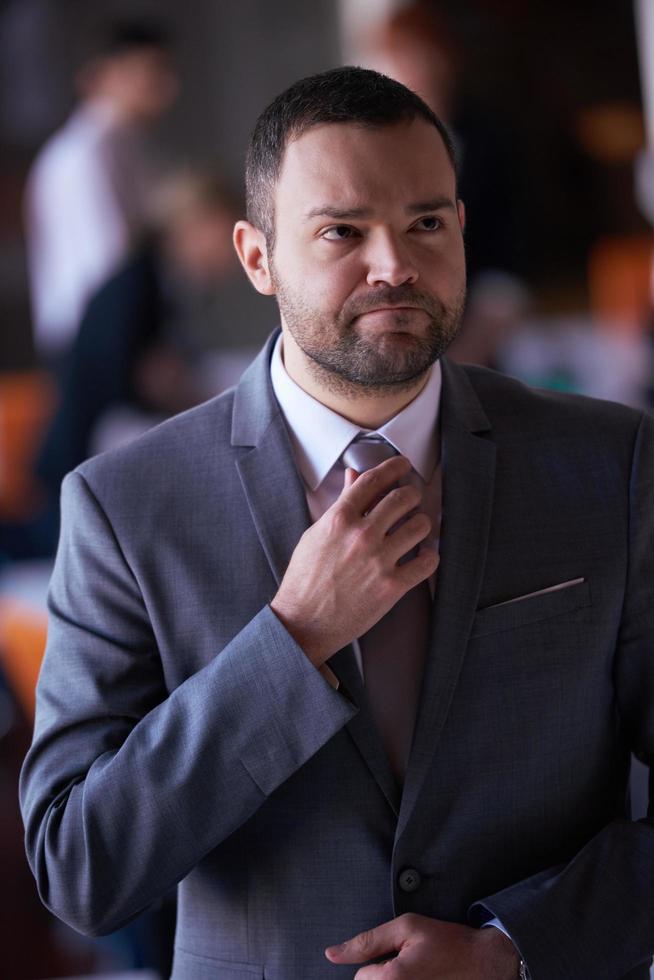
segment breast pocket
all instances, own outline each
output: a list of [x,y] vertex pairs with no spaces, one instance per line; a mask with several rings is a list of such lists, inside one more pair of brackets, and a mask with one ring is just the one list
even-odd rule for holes
[[589,583],[585,581],[557,591],[548,592],[527,598],[494,606],[479,610],[475,616],[470,636],[473,638],[510,630],[566,614],[592,605],[592,597]]

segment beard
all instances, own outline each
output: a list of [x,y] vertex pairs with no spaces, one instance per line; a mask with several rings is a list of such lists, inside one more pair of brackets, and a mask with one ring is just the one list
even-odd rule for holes
[[[381,287],[363,296],[353,297],[334,315],[311,307],[306,293],[299,294],[273,276],[280,311],[293,338],[308,360],[309,367],[316,379],[333,390],[344,393],[365,389],[370,393],[411,388],[443,354],[459,331],[465,304],[465,284],[450,307],[411,285]],[[394,329],[373,334],[358,331],[356,321],[359,316],[380,306],[414,306],[426,314],[427,322],[418,333],[410,324],[415,314],[400,310],[392,314],[396,319]]]

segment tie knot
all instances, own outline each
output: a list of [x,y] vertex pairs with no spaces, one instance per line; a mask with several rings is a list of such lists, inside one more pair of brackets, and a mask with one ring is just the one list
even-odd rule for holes
[[355,438],[346,449],[342,455],[342,459],[345,466],[355,469],[358,473],[362,473],[397,455],[397,451],[386,439],[378,435],[360,435]]

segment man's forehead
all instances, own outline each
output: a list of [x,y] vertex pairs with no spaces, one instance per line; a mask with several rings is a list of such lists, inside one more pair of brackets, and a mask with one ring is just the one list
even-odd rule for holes
[[[318,217],[326,217],[336,220],[365,220],[374,216],[377,207],[366,202],[366,203],[350,205],[346,203],[342,204],[326,203],[311,207],[302,214],[303,219],[308,221]],[[403,202],[405,212],[409,215],[417,215],[442,210],[453,209],[455,205],[454,199],[446,194],[428,198],[411,200]],[[340,194],[336,197],[340,200],[344,196]]]
[[377,127],[367,127],[354,123],[329,123],[312,127],[290,142],[285,152],[277,188],[285,203],[304,214],[331,208],[346,212],[368,211],[383,200],[403,201],[405,206],[437,200],[454,202],[456,192],[454,170],[440,133],[434,126],[422,119]]

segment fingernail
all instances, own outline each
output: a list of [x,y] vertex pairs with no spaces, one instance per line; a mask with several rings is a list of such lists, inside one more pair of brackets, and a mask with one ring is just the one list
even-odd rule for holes
[[345,951],[347,947],[347,943],[343,943],[333,946],[329,947],[325,950],[327,954],[337,956],[341,954]]

